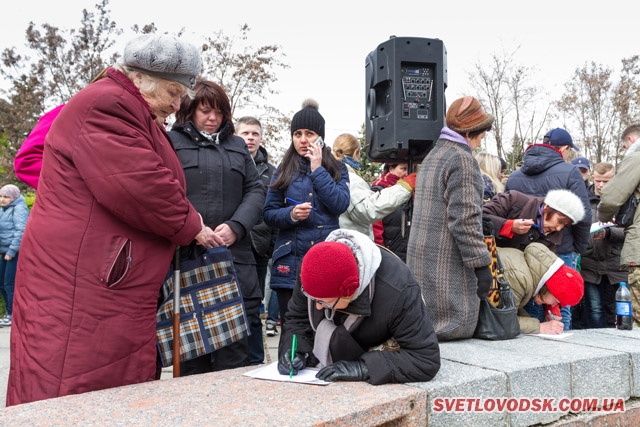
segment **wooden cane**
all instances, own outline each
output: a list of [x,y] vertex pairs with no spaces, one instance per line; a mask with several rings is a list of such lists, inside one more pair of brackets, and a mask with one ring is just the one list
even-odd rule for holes
[[180,289],[181,291],[180,282],[180,248],[179,245],[176,249],[174,257],[174,273],[173,286],[174,296],[173,303],[174,307],[173,318],[173,377],[175,378],[180,377],[180,346],[181,342],[180,333]]

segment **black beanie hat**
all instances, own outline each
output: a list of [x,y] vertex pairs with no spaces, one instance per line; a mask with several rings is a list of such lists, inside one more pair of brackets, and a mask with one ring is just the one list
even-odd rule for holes
[[325,120],[319,112],[318,109],[319,105],[314,99],[306,99],[302,105],[302,109],[293,116],[291,123],[291,136],[296,131],[300,129],[308,129],[317,133],[320,137],[325,138]]

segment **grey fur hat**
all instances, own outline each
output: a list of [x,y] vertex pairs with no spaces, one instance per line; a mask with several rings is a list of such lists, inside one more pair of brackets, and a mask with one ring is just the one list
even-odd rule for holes
[[196,80],[202,69],[202,63],[199,49],[194,45],[174,36],[165,34],[147,34],[138,37],[128,42],[124,49],[123,62],[125,66],[151,75],[180,83],[191,89],[195,86]]
[[584,218],[585,212],[584,206],[580,198],[570,190],[563,189],[549,190],[544,200],[544,204],[560,212],[570,218],[574,224],[580,221]]

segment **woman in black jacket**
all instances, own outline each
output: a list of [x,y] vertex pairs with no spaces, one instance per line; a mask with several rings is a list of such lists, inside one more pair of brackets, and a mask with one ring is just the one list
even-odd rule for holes
[[[328,381],[366,381],[372,384],[422,382],[431,380],[440,368],[439,346],[416,280],[406,264],[389,251],[376,245],[364,234],[351,230],[339,229],[332,232],[325,241],[313,246],[303,258],[300,279],[296,285],[286,316],[288,325],[280,340],[278,369],[281,374],[295,374],[306,366],[322,366],[316,377]],[[293,335],[296,335],[297,347],[291,361]]]
[[[217,245],[225,245],[231,249],[249,323],[260,322],[259,308],[262,297],[251,246],[250,232],[260,219],[265,197],[265,188],[243,138],[234,135],[230,102],[223,89],[213,82],[199,80],[194,88],[195,98],[184,97],[179,110],[176,114],[176,122],[169,133],[182,164],[186,179],[187,197],[201,215],[205,224],[215,231]],[[233,368],[249,365],[249,346],[247,337],[215,352],[181,363],[181,375],[187,375]],[[184,251],[183,255],[188,256],[190,251]]]

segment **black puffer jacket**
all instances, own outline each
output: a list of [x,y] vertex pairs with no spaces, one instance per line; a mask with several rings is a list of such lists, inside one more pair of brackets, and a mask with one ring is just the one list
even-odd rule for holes
[[[262,217],[259,223],[253,229],[250,234],[251,238],[252,246],[256,254],[266,258],[270,258],[273,252],[276,239],[278,234],[278,230],[265,224]],[[254,159],[258,173],[265,187],[265,197],[266,195],[266,189],[270,183],[275,170],[275,166],[268,162],[268,153],[264,147],[260,146]]]
[[[406,203],[402,206],[397,208],[397,209],[382,220],[383,227],[384,231],[383,232],[384,246],[388,248],[404,261],[406,262],[407,243],[409,237],[410,227],[411,205]],[[404,232],[402,226],[403,222],[405,223]]]

